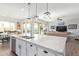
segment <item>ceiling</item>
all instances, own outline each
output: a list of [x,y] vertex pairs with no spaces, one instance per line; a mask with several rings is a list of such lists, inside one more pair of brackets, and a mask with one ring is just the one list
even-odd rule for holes
[[[13,18],[18,19],[24,19],[28,18],[28,7],[27,3],[0,3],[0,16]],[[53,18],[62,17],[73,16],[77,15],[78,17],[79,13],[79,3],[51,3],[47,4],[49,5],[49,10],[51,13],[52,20]],[[43,13],[46,12],[46,4],[44,3],[40,3],[36,4],[38,5],[37,9],[38,7],[38,12],[37,12],[39,16],[42,16]],[[35,9],[36,11],[35,7],[35,3],[31,3],[31,8],[30,15],[31,17],[35,16]]]

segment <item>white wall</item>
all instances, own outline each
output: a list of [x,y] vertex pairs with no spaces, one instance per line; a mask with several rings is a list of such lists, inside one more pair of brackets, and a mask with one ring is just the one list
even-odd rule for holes
[[[71,16],[67,17],[63,17],[63,21],[66,23],[64,24],[68,26],[68,24],[77,24],[77,29],[68,29],[68,32],[70,32],[74,33],[79,34],[79,17],[77,16]],[[53,31],[50,29],[50,26],[55,25],[57,25],[58,22],[55,18],[53,21],[49,23],[49,31]],[[56,29],[52,30],[55,31],[55,30]]]
[[66,25],[71,24],[77,24],[77,29],[68,29],[68,32],[72,32],[78,34],[79,34],[79,17],[75,18],[65,19],[64,18]]
[[5,21],[14,22],[21,21],[18,19],[7,17],[0,16],[0,21]]

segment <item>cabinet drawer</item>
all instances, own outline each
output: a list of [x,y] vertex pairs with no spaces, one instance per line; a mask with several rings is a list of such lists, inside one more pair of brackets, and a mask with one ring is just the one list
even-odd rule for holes
[[36,56],[37,55],[36,52],[37,54],[36,46],[35,45],[31,43],[27,43],[27,56]]
[[38,56],[57,56],[54,54],[56,53],[48,50],[48,49],[40,47],[38,47]]

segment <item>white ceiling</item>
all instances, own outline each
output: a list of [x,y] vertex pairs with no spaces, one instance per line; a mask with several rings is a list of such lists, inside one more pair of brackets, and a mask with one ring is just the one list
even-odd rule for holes
[[[24,19],[28,17],[28,11],[27,7],[28,9],[27,3],[0,3],[0,16],[13,18],[18,19]],[[78,17],[79,13],[79,3],[49,3],[49,10],[52,14],[51,15],[52,18],[62,17],[71,16],[77,15]],[[38,15],[39,15],[43,14],[46,10],[46,4],[44,3],[38,3]],[[32,3],[31,6],[31,11],[30,14],[31,12],[31,17],[35,16],[35,3]]]

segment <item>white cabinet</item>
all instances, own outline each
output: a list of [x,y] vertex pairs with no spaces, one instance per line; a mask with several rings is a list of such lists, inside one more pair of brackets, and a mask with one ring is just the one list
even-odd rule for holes
[[20,42],[19,41],[21,40],[17,39],[16,40],[16,53],[19,57],[20,53],[20,49],[19,46]]
[[27,50],[26,41],[21,40],[20,45],[21,43],[21,56],[26,56],[27,54]]
[[27,41],[19,39],[16,39],[16,54],[19,56],[63,56],[61,54],[54,51],[50,51],[49,49],[39,46]]
[[55,52],[54,52],[42,47],[38,47],[38,56],[53,56],[60,55],[58,54]]
[[36,56],[37,54],[37,52],[36,45],[35,45],[31,43],[28,43],[27,41],[27,56]]
[[24,41],[20,39],[16,39],[16,54],[19,56],[26,56],[27,52],[26,47],[26,41]]

